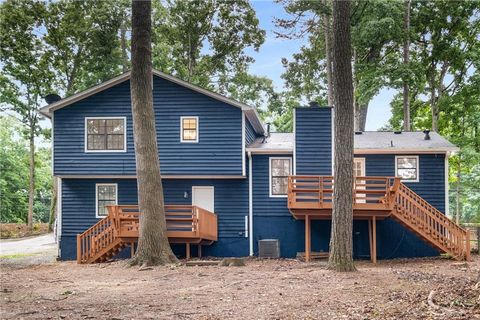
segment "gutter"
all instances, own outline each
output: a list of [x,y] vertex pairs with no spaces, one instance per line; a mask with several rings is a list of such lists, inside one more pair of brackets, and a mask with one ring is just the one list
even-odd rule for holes
[[253,181],[252,183],[253,177],[252,179],[253,174],[252,167],[252,154],[249,150],[248,154],[249,164],[248,180],[249,182],[249,206],[248,221],[249,225],[248,229],[249,233],[249,255],[252,256],[254,255],[253,242]]

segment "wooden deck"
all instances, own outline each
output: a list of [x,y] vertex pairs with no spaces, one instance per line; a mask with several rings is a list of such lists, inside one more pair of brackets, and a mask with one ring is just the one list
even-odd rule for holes
[[[130,247],[132,256],[134,253],[134,247],[139,235],[139,221],[140,213],[137,205],[118,205],[114,206],[107,206],[109,215],[98,222],[83,233],[77,236],[77,263],[91,263],[104,261],[112,257],[126,247]],[[201,245],[211,245],[217,238],[217,216],[213,213],[197,206],[189,205],[165,205],[165,211],[167,226],[167,234],[170,243],[182,243],[186,244],[186,254],[188,259],[190,256],[190,245],[194,244],[198,245],[198,251],[201,256]]]
[[[448,253],[457,259],[470,259],[470,244],[468,232],[459,226],[401,182],[399,178],[391,177],[370,177],[355,177],[353,201],[353,219],[359,219],[368,220],[370,252],[371,260],[375,263],[377,259],[377,226],[376,221],[392,217],[405,227],[442,252]],[[330,176],[288,176],[288,208],[295,219],[305,219],[305,260],[310,260],[311,244],[311,220],[320,219],[331,219],[332,213],[332,205],[334,186],[334,178]]]

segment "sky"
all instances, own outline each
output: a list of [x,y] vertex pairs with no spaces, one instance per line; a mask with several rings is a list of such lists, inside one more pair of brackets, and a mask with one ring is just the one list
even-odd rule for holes
[[[257,16],[260,22],[260,27],[266,31],[266,40],[258,52],[251,51],[247,52],[255,58],[255,62],[250,69],[253,74],[265,76],[273,80],[277,90],[281,90],[285,82],[281,79],[281,75],[284,70],[281,61],[282,58],[290,58],[294,53],[298,52],[301,46],[306,43],[306,39],[293,40],[281,39],[277,38],[273,32],[276,28],[274,24],[274,18],[288,17],[281,4],[276,3],[268,0],[255,0],[251,2],[257,13]],[[383,89],[379,93],[370,103],[367,116],[366,131],[375,131],[385,125],[391,116],[390,104],[396,91],[391,89]]]

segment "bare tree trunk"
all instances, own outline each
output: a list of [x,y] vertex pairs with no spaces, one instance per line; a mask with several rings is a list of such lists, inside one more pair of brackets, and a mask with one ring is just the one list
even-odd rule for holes
[[366,104],[359,104],[356,100],[354,104],[355,114],[354,112],[355,118],[354,127],[354,131],[361,131],[361,132],[365,131],[366,121],[368,110],[368,103]]
[[57,208],[56,204],[57,200],[58,186],[57,177],[53,176],[52,179],[52,188],[51,203],[50,212],[49,223],[48,228],[50,232],[53,231],[53,227],[56,219],[57,213],[56,215]]
[[122,69],[123,73],[127,72],[128,70],[128,64],[127,45],[126,32],[125,23],[123,23],[120,30],[121,41],[122,61]]
[[[328,93],[327,98],[328,96],[328,105],[333,107],[334,103],[334,92],[332,76],[332,36],[331,23],[331,19],[329,14],[324,14],[324,33],[325,43],[326,63],[327,79]],[[329,0],[324,0],[324,6],[330,6]]]
[[156,265],[170,263],[177,261],[171,249],[167,235],[162,184],[156,137],[155,118],[153,103],[152,87],[153,81],[151,47],[151,1],[132,1],[132,67],[130,83],[131,88],[134,141],[135,147],[137,181],[139,204],[141,215],[138,247],[135,255],[131,262],[132,265]]
[[27,224],[29,230],[33,230],[33,211],[35,192],[35,153],[34,128],[30,128],[29,141],[29,152],[30,150],[29,159],[29,189],[28,196],[29,194]]
[[[460,191],[461,181],[461,152],[459,155],[457,171],[457,176],[456,195],[456,207],[455,220],[456,224],[459,224],[460,220],[461,212]],[[448,177],[445,178],[448,179]]]
[[353,225],[353,162],[354,119],[353,98],[353,84],[351,60],[350,9],[350,1],[333,0],[333,68],[335,105],[334,136],[335,141],[334,154],[334,176],[335,180],[329,260],[328,264],[330,269],[341,271],[354,271],[352,239]]
[[[409,52],[410,38],[409,34],[410,28],[410,0],[405,0],[404,4],[405,8],[404,17],[404,30],[405,34],[403,52],[403,62],[406,67],[409,63]],[[409,88],[409,84],[408,79],[404,78],[403,83],[403,110],[404,116],[403,127],[404,131],[411,131],[410,109]]]

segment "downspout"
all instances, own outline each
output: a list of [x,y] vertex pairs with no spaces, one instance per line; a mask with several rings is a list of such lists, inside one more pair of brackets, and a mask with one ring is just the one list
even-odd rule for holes
[[248,152],[249,166],[249,172],[248,170],[249,178],[248,177],[249,185],[249,220],[248,218],[249,226],[248,230],[249,232],[249,255],[252,256],[254,255],[253,230],[253,185],[252,178],[253,174],[252,167],[252,158],[251,151]]

